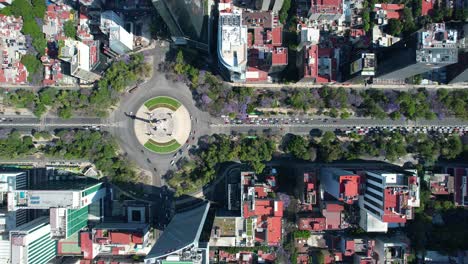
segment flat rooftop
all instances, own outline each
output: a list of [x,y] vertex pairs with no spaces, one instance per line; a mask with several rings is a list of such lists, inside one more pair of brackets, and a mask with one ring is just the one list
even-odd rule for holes
[[218,36],[221,41],[219,49],[220,49],[220,54],[222,58],[226,64],[232,67],[238,67],[239,65],[246,64],[247,60],[247,32],[246,28],[243,28],[241,24],[241,14],[233,13],[221,13],[219,18],[219,22],[221,29],[220,36]]
[[35,184],[23,190],[71,190],[69,191],[78,190],[83,190],[90,187],[102,182],[95,179],[87,177],[77,177],[72,179],[66,180],[55,180],[47,182]]
[[234,218],[220,217],[216,217],[214,221],[213,226],[219,228],[219,234],[221,237],[230,236],[235,236],[236,234],[236,219]]

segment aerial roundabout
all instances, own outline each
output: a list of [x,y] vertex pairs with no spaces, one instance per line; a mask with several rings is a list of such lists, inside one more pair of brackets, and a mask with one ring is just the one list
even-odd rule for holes
[[191,129],[191,118],[187,108],[177,100],[171,97],[165,96],[158,96],[150,99],[143,103],[134,116],[135,123],[134,127],[136,136],[139,142],[147,149],[152,152],[160,154],[169,154],[175,152],[183,146],[189,138]]

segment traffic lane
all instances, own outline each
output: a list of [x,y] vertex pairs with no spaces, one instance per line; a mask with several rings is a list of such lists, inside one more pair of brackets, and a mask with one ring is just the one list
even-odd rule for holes
[[32,124],[39,123],[40,121],[38,118],[34,117],[1,117],[0,120],[0,125],[5,124],[5,125],[12,124]]
[[46,125],[52,125],[56,124],[61,125],[73,124],[90,125],[101,125],[107,123],[103,119],[95,117],[76,117],[68,119],[54,118],[48,117],[44,119]]
[[359,126],[364,127],[377,126],[381,127],[390,126],[402,126],[406,127],[427,126],[468,126],[468,121],[454,118],[443,120],[425,120],[409,121],[385,119],[381,120],[364,118],[360,119],[355,118],[353,119],[310,119],[286,120],[282,120],[278,121],[274,120],[263,120],[259,121],[255,120],[247,120],[243,123],[211,124],[214,126],[266,126],[264,127],[273,126],[311,126],[322,127],[331,126],[342,127],[344,126],[355,127]]

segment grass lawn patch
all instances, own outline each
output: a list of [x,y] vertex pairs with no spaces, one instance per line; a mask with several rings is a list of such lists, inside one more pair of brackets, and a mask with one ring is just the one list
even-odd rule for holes
[[174,99],[169,97],[163,96],[158,96],[160,97],[155,97],[151,99],[150,99],[144,103],[145,107],[146,107],[150,110],[152,110],[159,107],[166,107],[170,109],[175,111],[176,110],[181,106],[181,103]]
[[172,140],[168,142],[164,143],[159,143],[154,141],[150,139],[149,141],[144,144],[145,147],[150,150],[157,153],[168,153],[176,151],[181,145],[175,140]]

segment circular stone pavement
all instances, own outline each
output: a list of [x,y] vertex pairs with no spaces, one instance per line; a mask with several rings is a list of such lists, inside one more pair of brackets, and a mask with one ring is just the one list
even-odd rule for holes
[[138,110],[134,117],[135,123],[134,127],[136,136],[139,142],[149,150],[156,153],[165,154],[176,151],[185,144],[190,135],[191,127],[191,121],[189,111],[180,102],[170,97],[163,96],[159,96],[147,100]]

